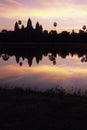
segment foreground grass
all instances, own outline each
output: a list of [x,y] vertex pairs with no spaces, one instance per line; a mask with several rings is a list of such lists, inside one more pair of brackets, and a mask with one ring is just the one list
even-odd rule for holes
[[65,93],[60,91],[59,93],[49,92],[51,91],[45,92],[37,92],[31,91],[29,90],[25,91],[21,89],[8,90],[4,89],[0,89],[0,130],[29,130],[48,130],[52,129],[63,130],[77,130],[81,129],[83,130],[87,129],[87,97],[85,96],[70,95],[70,94],[65,95]]

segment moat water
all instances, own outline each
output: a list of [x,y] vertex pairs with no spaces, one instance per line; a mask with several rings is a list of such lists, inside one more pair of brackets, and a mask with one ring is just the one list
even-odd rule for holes
[[53,88],[54,89],[59,88],[63,88],[69,91],[69,90],[72,91],[80,89],[82,90],[86,90],[87,88],[87,54],[83,52],[81,53],[71,52],[67,51],[65,52],[59,51],[58,53],[58,50],[54,52],[53,50],[51,51],[46,50],[44,51],[40,49],[34,49],[30,48],[28,49],[21,49],[23,50],[17,49],[19,50],[13,49],[9,49],[11,50],[5,49],[1,49],[0,54],[0,87],[4,87],[4,88],[8,87],[13,88],[18,87],[26,88],[43,91],[48,90]]

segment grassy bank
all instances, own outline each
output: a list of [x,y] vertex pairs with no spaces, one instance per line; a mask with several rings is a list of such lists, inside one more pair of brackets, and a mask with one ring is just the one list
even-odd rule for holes
[[85,130],[87,127],[87,97],[85,96],[70,95],[70,94],[65,95],[65,93],[60,92],[55,94],[54,92],[36,92],[28,90],[26,91],[19,89],[9,90],[4,89],[0,89],[0,130],[6,129],[9,130],[28,130],[26,129],[33,130],[48,130],[52,129],[66,130],[78,130],[80,129]]

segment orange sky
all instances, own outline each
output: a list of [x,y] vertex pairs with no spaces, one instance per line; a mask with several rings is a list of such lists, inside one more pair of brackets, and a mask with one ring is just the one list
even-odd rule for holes
[[58,24],[57,29],[58,31],[65,30],[69,30],[69,31],[73,29],[80,30],[83,25],[87,23],[87,0],[59,0],[61,1],[55,0],[33,0],[35,1],[31,0],[0,0],[0,30],[5,29],[12,29],[13,31],[15,22],[16,21],[19,19],[21,19],[23,22],[24,26],[26,26],[27,21],[29,17],[30,17],[33,23],[33,26],[35,26],[36,21],[38,21],[42,24],[44,29],[48,29],[49,30],[54,29],[53,27],[53,23],[55,20]]

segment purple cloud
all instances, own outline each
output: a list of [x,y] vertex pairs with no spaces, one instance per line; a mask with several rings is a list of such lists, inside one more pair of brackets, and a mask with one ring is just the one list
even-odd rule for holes
[[78,5],[76,6],[81,5],[86,5],[87,4],[87,0],[71,0],[71,3]]

